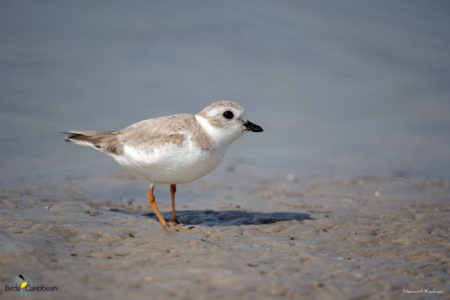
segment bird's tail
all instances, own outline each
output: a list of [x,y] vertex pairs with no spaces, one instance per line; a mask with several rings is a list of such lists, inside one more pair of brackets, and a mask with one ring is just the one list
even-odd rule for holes
[[62,132],[69,135],[65,138],[65,141],[81,146],[92,148],[99,151],[103,152],[107,152],[115,154],[119,152],[121,147],[117,138],[118,131],[72,131]]

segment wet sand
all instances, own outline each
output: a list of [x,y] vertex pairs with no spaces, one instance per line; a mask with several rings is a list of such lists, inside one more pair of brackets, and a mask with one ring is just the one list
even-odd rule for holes
[[[206,178],[194,183],[179,186],[177,197],[177,214],[182,225],[163,231],[144,197],[99,196],[95,191],[106,186],[120,190],[127,186],[146,192],[142,183],[120,174],[100,180],[93,175],[69,178],[58,184],[44,184],[40,180],[28,181],[15,188],[3,188],[0,192],[0,272],[2,287],[0,294],[3,298],[22,299],[14,292],[5,292],[2,285],[10,284],[18,273],[29,276],[35,283],[58,287],[58,292],[33,292],[34,299],[331,299],[427,299],[448,298],[450,287],[448,274],[450,246],[448,230],[450,226],[449,200],[450,181],[438,179],[401,178],[296,177],[292,175],[265,175],[229,170],[234,176]],[[156,186],[160,191],[157,201],[166,219],[170,217],[170,201],[167,186]]]

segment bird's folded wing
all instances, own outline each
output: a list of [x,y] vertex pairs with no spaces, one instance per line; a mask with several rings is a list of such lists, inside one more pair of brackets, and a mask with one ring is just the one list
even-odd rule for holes
[[146,120],[135,123],[125,128],[119,132],[118,137],[120,142],[134,147],[148,149],[154,146],[169,143],[179,145],[183,143],[186,138],[187,130],[195,125],[192,123],[195,122],[194,116],[190,115],[172,115],[174,116],[169,116]]

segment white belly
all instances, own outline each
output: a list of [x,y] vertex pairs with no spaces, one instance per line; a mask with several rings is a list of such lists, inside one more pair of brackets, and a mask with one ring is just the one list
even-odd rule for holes
[[189,140],[185,140],[181,145],[171,144],[167,144],[157,147],[152,147],[148,150],[142,149],[138,149],[125,145],[123,155],[112,157],[121,167],[134,174],[144,178],[154,183],[167,184],[179,184],[193,181],[204,176],[216,168],[223,158],[226,148],[210,150],[202,150]]

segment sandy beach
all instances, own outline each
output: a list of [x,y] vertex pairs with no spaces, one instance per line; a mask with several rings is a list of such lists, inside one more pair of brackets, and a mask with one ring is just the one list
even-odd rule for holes
[[[34,283],[58,287],[54,292],[33,292],[33,299],[199,299],[445,299],[450,289],[448,274],[450,245],[448,232],[450,220],[449,208],[450,182],[438,179],[398,178],[298,178],[292,175],[267,177],[238,170],[216,177],[203,179],[196,183],[180,186],[177,204],[177,211],[181,225],[169,230],[162,230],[145,199],[101,197],[83,187],[87,181],[92,181],[100,188],[127,185],[138,190],[142,183],[122,174],[102,178],[91,175],[69,178],[59,185],[42,184],[37,180],[28,182],[21,188],[0,190],[0,247],[1,283],[7,284],[20,272],[32,278]],[[162,190],[158,201],[165,218],[170,216],[170,202]],[[2,289],[0,296],[14,299],[24,297]]]

